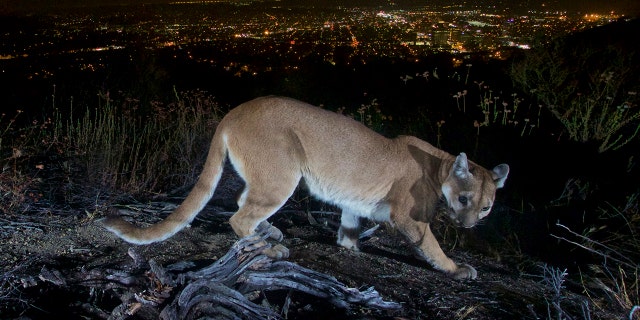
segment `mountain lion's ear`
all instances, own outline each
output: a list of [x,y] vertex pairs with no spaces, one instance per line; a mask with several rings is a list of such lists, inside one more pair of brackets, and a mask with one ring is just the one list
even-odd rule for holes
[[503,187],[508,175],[509,171],[509,166],[506,164],[500,164],[493,168],[492,172],[492,176],[495,184],[496,184],[496,188],[501,188]]
[[463,152],[457,156],[453,166],[452,169],[452,173],[457,177],[461,179],[466,179],[472,176],[471,172],[469,171],[469,167],[467,158],[466,154]]

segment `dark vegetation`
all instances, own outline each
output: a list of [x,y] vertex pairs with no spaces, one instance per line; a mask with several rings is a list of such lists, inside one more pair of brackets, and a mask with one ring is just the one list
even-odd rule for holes
[[[155,201],[174,202],[187,193],[199,173],[217,120],[232,106],[260,95],[281,93],[350,115],[387,136],[413,134],[451,153],[467,152],[473,160],[488,167],[504,162],[512,166],[507,185],[497,196],[497,204],[484,224],[469,232],[451,228],[444,218],[438,224],[439,239],[457,258],[471,260],[489,281],[458,284],[435,273],[423,280],[427,267],[414,260],[388,227],[364,244],[362,256],[335,248],[333,234],[315,220],[336,221],[323,215],[333,209],[308,199],[301,189],[286,207],[291,217],[280,213],[274,223],[282,225],[295,262],[332,275],[354,287],[373,283],[385,299],[406,303],[403,314],[361,310],[345,312],[315,305],[312,298],[294,299],[299,308],[288,317],[334,311],[337,317],[443,317],[492,319],[497,318],[639,318],[639,211],[640,179],[638,164],[640,116],[637,93],[640,88],[640,66],[634,37],[640,30],[638,21],[619,22],[565,38],[529,52],[516,52],[507,61],[486,61],[473,57],[453,57],[444,53],[423,58],[420,62],[380,58],[361,63],[344,55],[350,63],[331,65],[309,56],[304,69],[233,75],[218,67],[205,68],[193,62],[176,65],[172,57],[175,52],[126,52],[111,58],[115,66],[110,73],[90,76],[78,72],[40,83],[19,79],[6,87],[7,101],[22,111],[4,108],[0,123],[0,238],[5,244],[0,262],[0,313],[13,317],[22,314],[45,317],[38,309],[51,308],[62,314],[108,313],[118,305],[119,286],[62,286],[42,271],[43,266],[56,267],[67,277],[80,267],[84,270],[125,263],[126,246],[92,225],[92,221],[112,208],[139,208]],[[200,222],[177,241],[144,249],[147,258],[162,252],[162,263],[174,263],[192,258],[210,261],[223,255],[234,239],[222,221]],[[57,237],[44,244],[48,234],[64,237],[73,228],[85,233],[79,245],[99,248],[98,253],[79,251],[60,253],[55,245],[66,242]],[[91,306],[61,311],[45,301],[45,296],[66,295]],[[213,205],[232,211],[233,205],[223,194]],[[133,218],[155,221],[157,208],[150,213],[138,212]],[[349,271],[347,260],[370,266]],[[216,226],[223,239],[199,228]],[[211,254],[198,256],[204,244]],[[442,302],[438,298],[455,300],[456,306]],[[36,250],[32,242],[51,250]],[[382,278],[374,272],[390,269]],[[257,57],[242,58],[255,63]]]

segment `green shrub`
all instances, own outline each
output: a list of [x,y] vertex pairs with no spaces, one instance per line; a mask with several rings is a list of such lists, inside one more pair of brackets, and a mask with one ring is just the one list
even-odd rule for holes
[[639,70],[637,62],[638,57],[636,53],[611,45],[599,46],[591,45],[571,39],[556,40],[546,47],[527,53],[523,59],[513,64],[511,72],[513,81],[551,111],[564,127],[570,140],[581,142],[597,142],[599,152],[618,149],[635,139],[640,130],[640,112],[637,93],[640,88],[640,81],[637,75]]

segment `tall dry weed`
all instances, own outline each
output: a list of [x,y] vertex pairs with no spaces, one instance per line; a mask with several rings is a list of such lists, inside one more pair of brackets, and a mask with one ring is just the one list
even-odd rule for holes
[[206,156],[209,141],[221,116],[221,112],[216,101],[203,91],[175,92],[175,100],[168,103],[155,100],[146,106],[140,106],[137,100],[125,97],[114,99],[109,92],[100,94],[98,106],[87,110],[79,119],[71,119],[65,125],[69,140],[70,152],[76,166],[86,173],[86,180],[79,180],[75,183],[86,184],[91,193],[116,194],[134,197],[168,192],[177,187],[190,184],[195,181]]

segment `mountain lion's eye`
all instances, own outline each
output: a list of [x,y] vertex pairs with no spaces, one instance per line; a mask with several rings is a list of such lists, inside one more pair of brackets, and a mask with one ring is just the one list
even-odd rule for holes
[[465,196],[459,196],[459,198],[458,199],[461,204],[466,205],[468,201],[468,198]]
[[485,212],[490,210],[492,208],[489,206],[487,207],[483,207],[481,210]]

